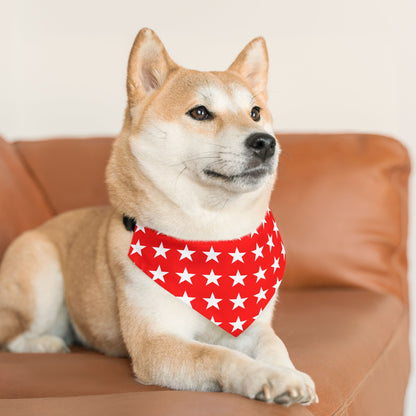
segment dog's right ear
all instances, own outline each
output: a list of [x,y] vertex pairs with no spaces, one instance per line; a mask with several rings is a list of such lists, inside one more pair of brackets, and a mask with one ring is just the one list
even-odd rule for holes
[[131,50],[128,63],[127,84],[127,89],[129,105],[133,106],[155,90],[161,87],[170,72],[178,67],[169,56],[163,44],[155,33],[150,28],[143,28],[137,35]]

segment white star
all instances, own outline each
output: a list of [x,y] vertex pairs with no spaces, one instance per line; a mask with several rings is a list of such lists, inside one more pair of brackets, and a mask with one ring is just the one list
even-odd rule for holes
[[131,255],[138,253],[140,255],[142,255],[142,249],[146,247],[147,246],[144,246],[140,245],[140,241],[138,240],[136,244],[132,244],[131,246],[132,250]]
[[264,226],[267,222],[267,221],[266,217],[265,217],[262,222],[263,228]]
[[220,275],[215,275],[213,270],[211,270],[210,274],[206,275],[202,275],[207,279],[206,285],[208,285],[212,283],[217,284],[215,285],[219,286],[218,279],[222,276]]
[[279,262],[280,258],[275,259],[277,258],[275,256],[274,261],[274,262],[272,266],[274,270],[274,273],[278,267],[279,269],[280,267]]
[[139,231],[143,231],[141,232],[145,233],[145,228],[143,226],[136,224],[135,231],[135,232]]
[[269,235],[268,238],[268,242],[265,244],[269,245],[269,250],[271,251],[274,246],[273,239],[272,235]]
[[279,230],[277,226],[277,223],[275,222],[274,221],[273,230],[276,234],[277,235]]
[[241,275],[239,271],[238,269],[235,275],[229,277],[234,280],[233,285],[234,287],[236,284],[240,284],[244,286],[244,278],[248,275]]
[[246,298],[241,298],[240,294],[239,293],[235,299],[230,299],[230,301],[234,303],[234,305],[233,310],[237,308],[238,307],[243,307],[241,308],[245,309],[244,302],[248,299]]
[[283,244],[281,241],[281,254],[285,256],[286,254],[286,252]]
[[180,260],[187,258],[192,261],[192,257],[191,257],[194,252],[195,254],[195,251],[193,251],[189,250],[187,244],[183,250],[177,250],[181,255]]
[[261,247],[260,248],[256,242],[256,249],[251,252],[256,255],[255,259],[256,261],[258,257],[263,257],[262,250],[263,250],[263,246]]
[[187,271],[186,266],[184,270],[182,273],[176,273],[177,275],[181,277],[179,283],[186,281],[192,284],[191,277],[195,275],[196,274],[192,274]]
[[233,327],[232,332],[233,332],[238,329],[240,330],[244,330],[243,329],[242,325],[244,325],[246,321],[241,321],[239,317],[236,318],[238,319],[234,322],[230,322],[230,323]]
[[260,310],[257,316],[253,317],[254,321],[255,320],[260,316],[263,311],[263,309],[260,309]]
[[210,298],[204,298],[204,300],[208,302],[207,303],[206,309],[211,308],[209,307],[214,307],[218,309],[219,309],[218,303],[223,299],[215,298],[215,297],[213,293],[212,293]]
[[196,298],[194,297],[190,297],[188,296],[186,290],[183,295],[184,296],[177,296],[178,299],[185,303],[189,306],[192,307],[191,302]]
[[251,237],[253,237],[254,234],[258,234],[257,228],[256,230],[251,233]]
[[244,251],[243,253],[240,253],[239,251],[237,247],[234,253],[228,253],[229,255],[233,257],[232,263],[237,262],[235,261],[239,261],[243,263],[244,263],[243,258],[244,254],[245,255]]
[[272,287],[275,288],[277,290],[279,287],[281,283],[281,281],[277,280],[276,284]]
[[170,250],[171,249],[164,248],[163,243],[161,243],[159,247],[153,247],[153,248],[156,252],[155,256],[153,257],[161,256],[165,258],[166,258],[166,252]]
[[263,290],[261,287],[260,290],[256,295],[253,296],[257,297],[257,302],[255,303],[257,303],[262,299],[266,299],[265,293],[266,294],[268,290]]
[[260,266],[259,268],[259,271],[253,275],[257,276],[256,283],[261,279],[266,279],[265,274],[265,273],[267,269],[263,270]]
[[209,260],[213,260],[217,262],[218,262],[217,256],[222,253],[218,252],[215,252],[212,246],[211,247],[210,251],[206,252],[207,251],[202,252],[207,256],[206,262],[211,261]]
[[223,322],[217,322],[215,321],[213,316],[212,315],[211,322],[218,326]]
[[163,272],[160,267],[159,265],[157,269],[158,270],[153,271],[149,271],[153,274],[153,280],[155,281],[159,279],[165,282],[164,277],[168,272]]

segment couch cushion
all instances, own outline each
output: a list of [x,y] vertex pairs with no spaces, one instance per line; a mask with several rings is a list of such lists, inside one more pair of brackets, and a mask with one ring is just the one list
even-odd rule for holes
[[[35,398],[93,395],[104,395],[98,400],[84,401],[79,398],[63,402],[59,414],[74,414],[88,403],[98,412],[119,405],[126,413],[140,407],[142,403],[154,403],[155,409],[163,408],[169,400],[171,414],[193,415],[200,414],[200,403],[206,403],[210,410],[210,414],[239,414],[238,409],[246,407],[247,411],[240,414],[268,414],[270,408],[277,415],[333,415],[337,410],[348,408],[365,385],[364,381],[373,375],[378,364],[384,356],[383,365],[388,367],[389,379],[381,377],[372,381],[374,387],[365,399],[371,402],[377,400],[377,391],[388,391],[394,407],[401,406],[405,390],[409,363],[409,356],[406,331],[398,331],[402,327],[406,328],[406,310],[396,297],[355,289],[322,289],[318,290],[288,290],[281,293],[274,324],[275,329],[286,344],[296,366],[301,370],[308,372],[315,380],[321,403],[305,408],[295,405],[288,414],[277,406],[269,406],[256,402],[247,403],[246,399],[234,395],[181,392],[170,392],[155,386],[145,386],[134,382],[128,359],[111,358],[92,352],[78,349],[73,353],[65,355],[53,354],[40,355],[0,353],[0,396],[4,399]],[[45,409],[51,405],[45,400],[26,403],[40,403]],[[12,401],[19,409],[27,402]],[[0,400],[0,414],[2,408],[7,402]],[[50,402],[59,406],[60,400]],[[133,393],[119,396],[115,393]],[[145,395],[152,391],[152,398]]]
[[353,286],[396,295],[407,303],[407,270],[406,255],[407,233],[407,185],[410,163],[407,151],[398,141],[387,137],[365,134],[315,135],[299,135],[280,136],[282,151],[277,180],[272,198],[271,205],[277,219],[286,248],[287,262],[282,288],[318,287],[327,286]]
[[22,162],[12,144],[8,143],[0,137],[0,260],[4,251],[13,238],[25,230],[38,226],[52,216],[52,211],[45,200],[42,193]]

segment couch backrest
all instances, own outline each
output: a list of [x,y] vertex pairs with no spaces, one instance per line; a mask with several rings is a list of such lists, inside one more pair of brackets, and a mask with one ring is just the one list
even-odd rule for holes
[[382,136],[365,134],[341,134],[337,135],[319,134],[281,135],[282,152],[279,169],[279,177],[276,183],[271,205],[278,218],[287,253],[287,268],[285,274],[285,286],[291,288],[333,286],[349,286],[362,287],[372,290],[393,293],[407,303],[407,263],[406,258],[408,218],[407,188],[410,165],[408,153],[402,144],[393,139]]
[[[283,134],[278,136],[282,149],[278,178],[272,198],[271,206],[279,225],[287,251],[287,267],[282,288],[351,286],[392,293],[407,302],[406,257],[407,229],[407,186],[410,164],[407,150],[394,139],[373,135],[345,134],[339,135]],[[37,224],[51,215],[75,208],[108,203],[104,182],[104,170],[111,150],[112,138],[72,139],[71,138],[32,142],[16,142],[15,147],[21,158],[20,162],[10,145],[3,144],[18,170],[9,164],[3,168],[0,183],[7,176],[17,196],[11,198],[10,188],[0,188],[1,210],[9,213],[1,217],[1,228],[6,221],[13,232],[8,231],[6,238]],[[21,160],[34,179],[23,173]]]
[[56,214],[73,209],[97,205],[109,204],[104,179],[105,168],[110,154],[113,138],[99,137],[101,138],[89,138],[81,139],[61,138],[53,140],[33,141],[23,141],[14,143],[20,155],[42,189],[50,205]]

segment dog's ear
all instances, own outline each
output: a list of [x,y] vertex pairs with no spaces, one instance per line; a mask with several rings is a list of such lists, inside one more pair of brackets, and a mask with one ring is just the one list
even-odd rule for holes
[[155,90],[162,86],[171,71],[178,67],[169,56],[163,44],[155,33],[151,29],[143,28],[137,35],[131,50],[128,64],[127,85],[127,89],[129,104],[133,105]]
[[256,96],[261,96],[266,102],[267,98],[267,91],[266,91],[268,71],[268,54],[266,44],[264,38],[258,37],[248,43],[228,69],[233,72],[238,73],[243,78],[244,78]]

